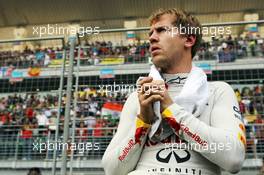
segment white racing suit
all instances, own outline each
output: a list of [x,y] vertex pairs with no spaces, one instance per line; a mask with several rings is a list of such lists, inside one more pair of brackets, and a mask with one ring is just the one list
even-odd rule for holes
[[[108,147],[103,157],[102,162],[106,175],[155,175],[159,174],[163,175],[167,174],[180,175],[221,175],[221,169],[234,173],[238,172],[241,168],[244,160],[246,143],[245,134],[245,129],[237,101],[233,90],[227,83],[221,82],[208,82],[209,90],[209,100],[205,109],[199,117],[195,117],[191,114],[187,112],[180,106],[174,103],[162,112],[162,117],[174,131],[174,134],[160,142],[151,142],[148,137],[150,126],[136,117],[139,110],[139,102],[137,92],[132,93],[127,100],[122,111],[120,121],[117,132]],[[171,97],[180,92],[182,85],[180,81],[179,83],[169,85],[168,92]]]

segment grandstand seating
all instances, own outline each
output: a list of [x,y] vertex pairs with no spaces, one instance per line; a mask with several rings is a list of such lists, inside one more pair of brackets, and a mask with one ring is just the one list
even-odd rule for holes
[[[56,119],[57,115],[58,99],[56,95],[48,94],[41,96],[37,94],[12,94],[14,95],[3,96],[0,101],[0,159],[16,159],[29,160],[52,159],[52,152],[45,148],[37,147],[39,148],[32,152],[33,147],[33,143],[40,145],[48,141],[53,144],[54,139]],[[86,88],[86,91],[80,91],[78,95],[77,127],[75,131],[76,136],[75,143],[79,144],[88,142],[95,143],[99,143],[100,147],[100,151],[93,150],[85,152],[75,151],[74,154],[76,158],[83,159],[88,159],[101,158],[116,129],[118,122],[119,114],[115,113],[106,115],[102,114],[102,109],[106,102],[123,104],[129,94],[119,94],[114,96],[110,94],[94,89]],[[251,88],[244,86],[242,90],[234,89],[239,102],[241,112],[243,113],[244,119],[247,124],[247,156],[250,158],[256,158],[260,154],[264,154],[264,148],[263,144],[264,140],[264,129],[263,125],[264,121],[264,86],[258,86]],[[62,135],[63,129],[62,127],[64,111],[61,111],[62,117],[60,121],[59,135]],[[65,97],[62,104],[65,104]],[[61,107],[64,109],[65,105]]]
[[[222,62],[232,62],[238,59],[249,57],[264,57],[264,48],[263,39],[259,37],[255,38],[246,37],[245,39],[239,38],[234,38],[234,39],[230,36],[226,38],[214,38],[209,42],[203,42],[200,47],[194,60],[216,60],[221,63]],[[109,41],[107,42],[101,42],[97,41],[91,43],[87,42],[83,45],[84,47],[81,52],[80,57],[81,60],[80,63],[82,66],[93,65],[98,65],[102,64],[103,59],[108,57],[123,58],[122,64],[135,63],[147,63],[149,59],[147,58],[150,56],[149,49],[149,44],[147,43],[135,45],[122,46],[116,45]],[[32,50],[26,47],[22,52],[18,51],[0,51],[0,67],[8,67],[12,66],[17,69],[27,68],[32,67],[52,67],[56,66],[56,60],[61,60],[63,56],[61,48],[48,48]],[[77,48],[75,51],[75,57],[77,57]]]

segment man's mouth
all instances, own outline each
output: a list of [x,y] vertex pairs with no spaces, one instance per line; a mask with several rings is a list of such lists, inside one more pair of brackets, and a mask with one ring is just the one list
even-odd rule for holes
[[154,56],[160,53],[161,49],[160,47],[156,46],[151,46],[151,52],[152,56]]

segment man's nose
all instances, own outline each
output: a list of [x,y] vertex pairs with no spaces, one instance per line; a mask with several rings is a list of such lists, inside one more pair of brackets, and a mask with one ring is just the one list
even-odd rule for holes
[[155,32],[153,32],[149,37],[150,44],[151,43],[158,42],[159,41],[159,37],[157,33]]

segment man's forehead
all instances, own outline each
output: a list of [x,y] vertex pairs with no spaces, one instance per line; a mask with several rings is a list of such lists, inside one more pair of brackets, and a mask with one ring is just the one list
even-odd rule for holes
[[154,20],[151,26],[151,29],[157,28],[163,26],[171,26],[173,22],[175,19],[175,17],[173,15],[169,14],[165,14],[161,16],[156,20]]

